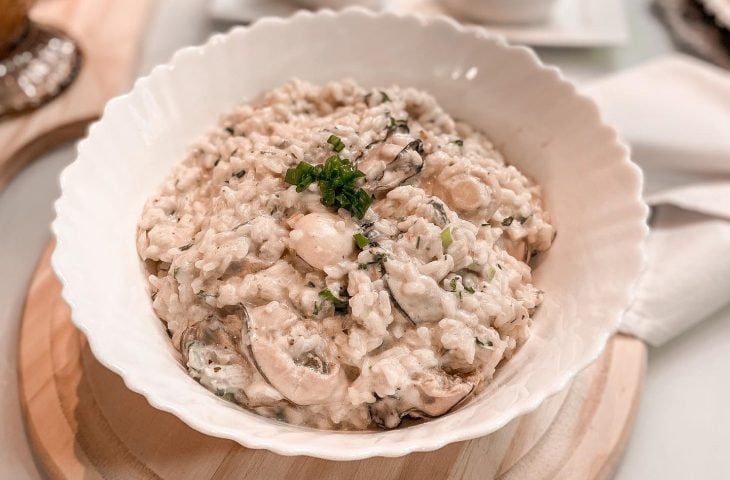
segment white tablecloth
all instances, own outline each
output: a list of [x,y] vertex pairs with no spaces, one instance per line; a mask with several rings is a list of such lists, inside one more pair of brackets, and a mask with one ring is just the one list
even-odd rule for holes
[[[724,454],[730,441],[730,384],[726,380],[730,366],[730,313],[730,309],[719,313],[692,331],[660,348],[650,350],[648,375],[634,432],[616,480],[642,480],[655,477],[667,480],[693,478],[712,480],[730,479],[730,455]],[[65,147],[43,157],[21,174],[0,196],[0,370],[0,479],[17,480],[41,478],[25,441],[17,396],[16,357],[17,329],[25,291],[35,263],[49,236],[48,225],[52,217],[52,202],[58,194],[56,175],[73,157],[73,148]],[[568,77],[582,83],[672,50],[667,36],[648,10],[649,0],[625,0],[632,38],[625,48],[588,50],[572,49],[540,49],[538,53],[546,63],[555,64],[563,68]],[[223,27],[209,21],[204,14],[205,3],[199,0],[161,0],[151,23],[140,67],[140,73],[148,72],[153,65],[167,60],[178,47],[202,42],[214,29]]]

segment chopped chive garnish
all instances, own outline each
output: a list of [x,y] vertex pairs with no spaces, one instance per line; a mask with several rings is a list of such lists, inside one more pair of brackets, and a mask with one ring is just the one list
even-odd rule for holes
[[296,167],[288,169],[285,175],[285,182],[296,186],[297,192],[301,192],[308,188],[312,183],[317,182],[321,196],[321,203],[326,206],[337,208],[343,208],[351,212],[356,218],[362,219],[373,200],[366,191],[356,186],[357,180],[365,175],[354,167],[349,160],[341,158],[337,153],[327,158],[324,163],[316,166],[301,161]]
[[464,142],[460,139],[457,139],[450,142],[451,143],[458,145],[456,146],[462,147]]
[[479,263],[475,262],[472,262],[471,264],[467,266],[467,270],[478,272],[480,271],[482,267]]
[[489,267],[487,274],[487,277],[488,281],[492,281],[496,274],[496,269],[493,267]]
[[325,289],[319,292],[319,296],[335,305],[336,308],[342,308],[347,307],[349,301],[341,299],[336,296],[328,289]]
[[441,237],[442,245],[444,250],[447,250],[452,243],[453,243],[453,239],[450,227],[446,227],[441,233]]
[[333,150],[338,153],[342,151],[345,147],[345,145],[339,137],[333,134],[328,138],[327,143],[331,145]]
[[358,234],[353,235],[353,238],[358,247],[362,250],[366,248],[369,244],[370,243],[368,238],[364,235],[360,233],[356,233]]
[[464,286],[464,290],[471,294],[474,294],[476,290],[473,287],[469,286]]
[[509,226],[513,223],[514,219],[512,216],[508,216],[510,217],[507,217],[501,222],[502,226],[508,227]]

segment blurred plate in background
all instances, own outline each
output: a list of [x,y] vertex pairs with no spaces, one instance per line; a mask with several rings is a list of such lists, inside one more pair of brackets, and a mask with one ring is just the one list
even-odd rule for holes
[[[552,15],[545,23],[525,25],[484,25],[491,31],[502,35],[513,43],[541,46],[572,47],[594,47],[623,45],[628,39],[627,29],[621,0],[559,0]],[[209,13],[216,20],[238,23],[248,23],[264,16],[288,16],[300,8],[297,3],[290,0],[209,0]],[[417,12],[425,14],[444,14],[448,13],[439,0],[388,0],[386,9],[398,12]]]

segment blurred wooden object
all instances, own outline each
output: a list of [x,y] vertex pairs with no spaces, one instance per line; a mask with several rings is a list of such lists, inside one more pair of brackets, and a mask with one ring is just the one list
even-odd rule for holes
[[106,101],[126,89],[131,79],[145,24],[152,5],[152,0],[42,0],[31,10],[31,18],[40,23],[61,29],[78,42],[83,54],[81,71],[71,86],[57,98],[40,108],[29,113],[0,121],[0,190],[4,187],[22,167],[44,152],[65,141],[83,136],[88,124],[99,116]]
[[401,479],[568,479],[595,480],[611,478],[632,429],[646,364],[646,347],[640,340],[620,335],[613,337],[603,355],[591,366],[579,374],[566,390],[546,401],[536,411],[515,420],[494,434],[472,441],[453,444],[435,452],[419,453],[400,458],[378,458],[353,462],[335,462],[306,457],[281,457],[266,451],[246,449],[233,442],[200,434],[172,415],[151,407],[143,397],[127,389],[120,377],[100,365],[90,351],[83,335],[70,323],[69,310],[60,297],[61,287],[49,265],[53,244],[49,246],[40,261],[29,291],[22,320],[19,351],[20,396],[29,437],[38,459],[51,479],[78,479],[122,478],[188,480],[235,478],[244,479]]

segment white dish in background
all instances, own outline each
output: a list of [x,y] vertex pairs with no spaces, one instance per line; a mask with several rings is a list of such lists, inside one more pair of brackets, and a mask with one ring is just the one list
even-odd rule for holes
[[489,24],[493,23],[513,25],[533,25],[545,22],[551,14],[557,0],[441,0],[442,4],[451,12],[458,16],[462,16],[466,19],[479,23]]
[[[203,46],[183,49],[167,64],[155,68],[149,77],[138,80],[130,93],[112,100],[79,146],[77,160],[63,172],[53,228],[58,243],[51,262],[63,285],[63,297],[72,309],[72,319],[87,337],[92,351],[102,363],[121,376],[129,388],[145,396],[152,406],[174,414],[200,432],[234,440],[250,448],[265,448],[282,455],[306,455],[337,460],[352,460],[375,456],[400,456],[490,434],[564,388],[576,373],[595,360],[618,325],[642,266],[647,208],[641,199],[641,175],[613,130],[603,124],[594,102],[580,95],[554,68],[544,67],[530,49],[510,46],[477,27],[464,27],[449,19],[377,14],[358,8],[340,12],[300,13],[289,19],[269,19],[214,36]],[[342,432],[313,430],[280,423],[242,409],[212,394],[187,375],[163,326],[153,312],[135,243],[136,226],[144,203],[182,158],[188,146],[226,110],[294,76],[318,83],[350,76],[366,86],[399,84],[429,90],[450,113],[486,132],[508,160],[542,185],[545,200],[559,234],[551,250],[537,263],[533,282],[547,292],[545,302],[535,317],[531,337],[478,398],[449,415],[407,428],[376,432]]]
[[[616,0],[558,0],[548,20],[541,24],[511,25],[483,25],[491,32],[502,35],[509,41],[513,43],[537,46],[584,47],[617,46],[627,43],[628,36],[622,1]],[[299,7],[293,0],[209,0],[209,12],[213,18],[223,21],[247,23],[266,16],[285,16],[293,14]],[[385,10],[401,13],[417,13],[429,15],[449,15],[448,11],[439,0],[383,0],[386,4]]]

